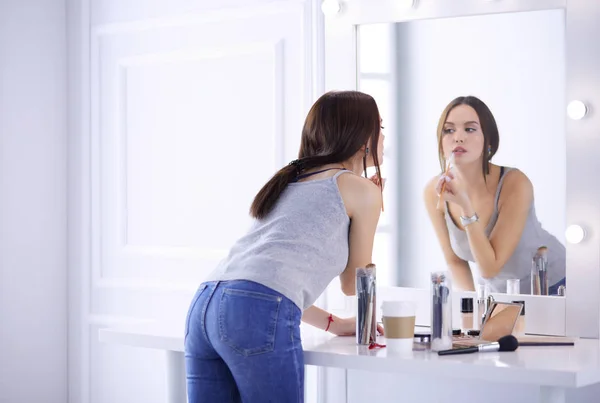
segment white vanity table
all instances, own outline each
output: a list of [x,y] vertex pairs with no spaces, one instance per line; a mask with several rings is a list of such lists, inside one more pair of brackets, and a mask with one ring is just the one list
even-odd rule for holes
[[[512,353],[482,353],[440,357],[433,353],[422,351],[415,351],[408,357],[390,355],[385,348],[369,350],[367,346],[357,346],[353,337],[334,337],[320,331],[314,332],[309,329],[303,329],[303,344],[305,351],[305,365],[342,369],[347,380],[351,371],[364,371],[402,376],[407,375],[429,379],[437,383],[441,381],[476,384],[487,382],[506,385],[509,392],[516,385],[528,385],[539,388],[539,402],[566,402],[567,390],[600,384],[600,342],[596,339],[580,339],[574,347],[523,347]],[[176,326],[154,323],[145,323],[138,325],[101,329],[98,336],[102,342],[163,350],[167,357],[167,371],[168,403],[186,403],[185,376],[182,331]],[[349,394],[335,400],[356,403],[366,401]],[[507,391],[506,401],[515,401]],[[577,399],[579,403],[584,403],[588,400]],[[399,395],[389,401],[397,401]]]

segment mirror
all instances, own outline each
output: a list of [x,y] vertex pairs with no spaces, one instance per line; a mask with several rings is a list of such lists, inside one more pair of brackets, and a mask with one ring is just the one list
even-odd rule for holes
[[496,341],[500,338],[509,334],[513,334],[515,326],[523,308],[523,305],[519,303],[510,303],[495,301],[493,301],[490,305],[483,324],[479,339],[486,341]]
[[497,301],[492,301],[486,314],[485,320],[479,336],[456,336],[453,343],[453,347],[470,346],[484,344],[490,342],[494,342],[507,335],[513,334],[517,337],[523,337],[524,335],[520,333],[517,324],[523,310],[523,305],[520,303],[509,303]]
[[[428,274],[432,271],[449,268],[424,201],[424,190],[427,184],[442,172],[438,158],[437,125],[446,106],[458,96],[475,96],[486,104],[494,118],[499,132],[499,144],[490,162],[497,168],[492,168],[487,198],[482,196],[480,224],[490,233],[496,225],[490,217],[499,211],[494,208],[501,167],[516,168],[525,175],[533,189],[533,209],[521,216],[527,218],[523,235],[510,259],[492,280],[485,280],[478,265],[470,259],[468,263],[475,284],[490,283],[492,292],[506,292],[506,280],[519,278],[521,295],[530,293],[530,272],[534,255],[539,246],[548,246],[549,287],[565,277],[566,177],[565,94],[565,15],[563,9],[424,20],[358,26],[358,89],[375,97],[383,119],[385,139],[385,154],[381,172],[387,180],[384,198],[386,209],[381,218],[373,258],[375,262],[396,261],[395,267],[378,267],[380,285],[427,288]],[[454,238],[453,251],[467,261],[464,250],[470,250],[469,241],[459,221],[460,209],[448,202],[451,219],[445,223]],[[454,129],[445,126],[445,135],[457,136],[463,132],[463,141],[483,125],[480,121],[474,129],[465,124],[467,113],[453,115],[451,110],[446,121],[456,120]],[[497,239],[500,244],[511,239]],[[484,152],[480,143],[479,155]]]

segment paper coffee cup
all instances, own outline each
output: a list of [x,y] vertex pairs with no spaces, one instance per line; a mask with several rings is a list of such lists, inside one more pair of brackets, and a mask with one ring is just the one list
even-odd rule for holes
[[386,340],[386,345],[389,351],[394,352],[411,352],[413,348],[413,343],[416,311],[415,304],[410,301],[401,301],[390,300],[382,302],[382,311],[384,331]]

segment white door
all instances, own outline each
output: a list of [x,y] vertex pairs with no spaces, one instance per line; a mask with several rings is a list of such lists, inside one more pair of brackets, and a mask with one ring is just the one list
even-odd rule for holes
[[70,299],[70,402],[95,403],[163,402],[165,397],[164,356],[157,351],[98,343],[98,328],[145,319],[167,319],[181,327],[194,289],[250,224],[248,209],[255,194],[277,169],[297,155],[303,118],[318,92],[318,79],[311,72],[318,59],[312,36],[317,35],[317,1],[218,0],[193,2],[182,0],[160,2],[107,0],[69,0],[70,98]]

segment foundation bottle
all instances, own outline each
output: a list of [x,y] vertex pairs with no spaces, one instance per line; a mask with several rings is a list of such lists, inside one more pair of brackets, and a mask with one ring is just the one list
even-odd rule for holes
[[461,298],[461,327],[464,334],[469,330],[473,329],[473,298]]

